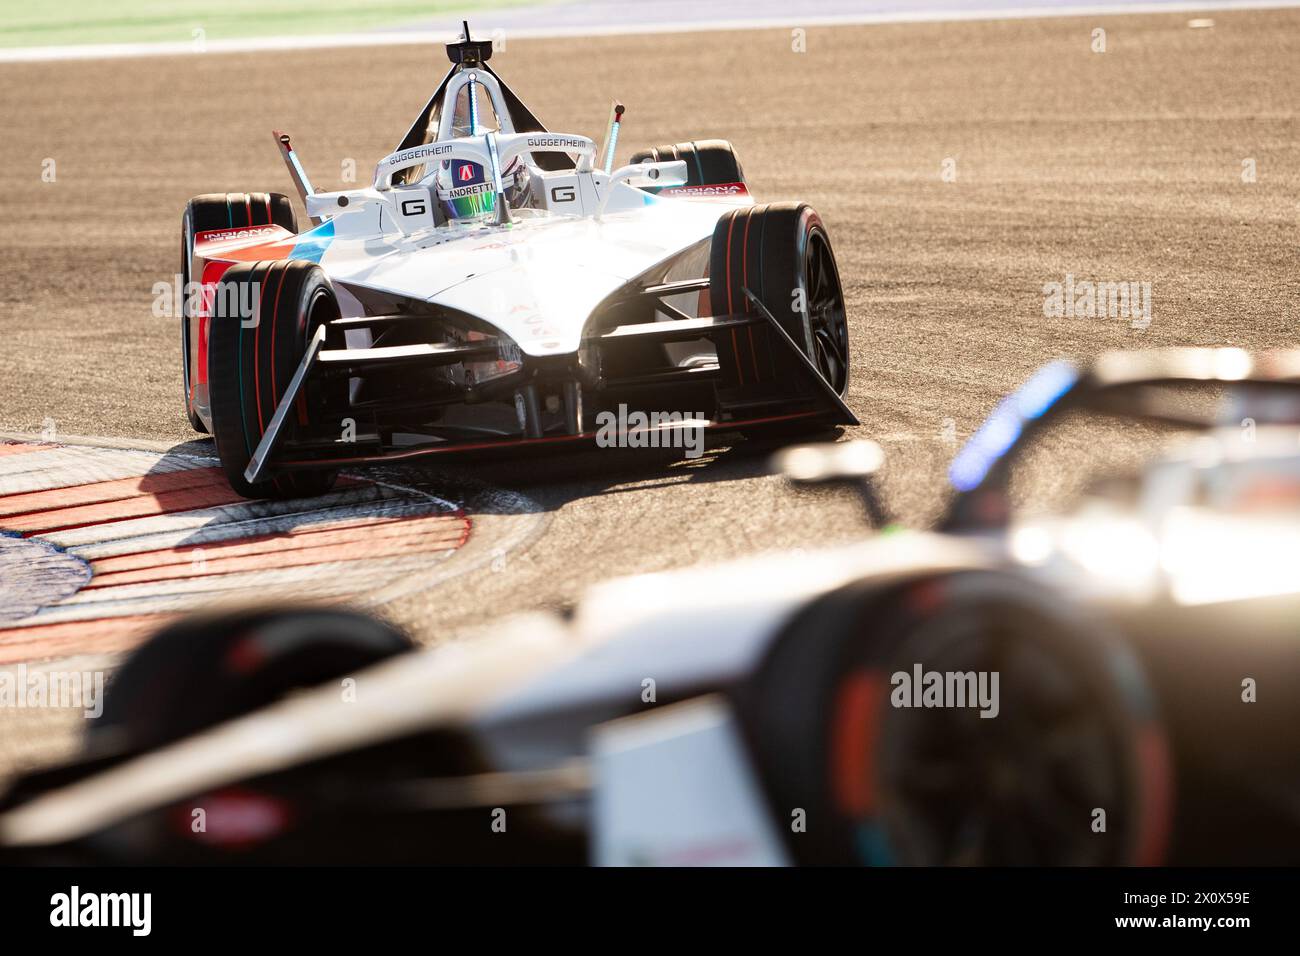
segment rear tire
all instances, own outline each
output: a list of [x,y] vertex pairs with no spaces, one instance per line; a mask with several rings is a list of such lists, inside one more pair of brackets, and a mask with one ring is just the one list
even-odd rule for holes
[[[288,498],[318,496],[331,489],[336,477],[336,471],[289,471],[254,485],[245,480],[244,472],[304,354],[309,338],[317,326],[339,316],[339,306],[327,278],[317,265],[300,259],[235,264],[225,273],[217,289],[209,338],[209,385],[214,437],[219,458],[233,489],[249,498]],[[306,395],[300,395],[299,422],[306,413]],[[246,319],[238,313],[250,304],[254,314]]]
[[671,145],[657,146],[634,153],[629,162],[633,164],[649,161],[653,162],[683,160],[687,161],[687,186],[705,186],[739,184],[745,184],[743,170],[733,147],[729,142],[722,140],[701,140]]
[[90,723],[90,743],[105,750],[139,752],[159,747],[271,704],[289,692],[340,679],[414,647],[408,637],[383,622],[358,613],[326,609],[258,610],[186,619],[165,628],[129,656],[108,687],[101,716]]
[[181,271],[182,281],[181,332],[184,402],[187,419],[197,432],[207,434],[209,430],[195,410],[192,396],[191,373],[195,360],[191,353],[191,317],[188,313],[188,297],[186,293],[192,278],[194,239],[197,234],[211,230],[273,224],[281,227],[292,233],[297,233],[296,215],[288,197],[273,193],[230,193],[199,195],[188,202],[182,220],[181,255]]

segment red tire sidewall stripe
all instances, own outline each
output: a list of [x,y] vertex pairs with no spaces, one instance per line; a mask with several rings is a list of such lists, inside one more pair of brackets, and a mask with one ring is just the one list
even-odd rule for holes
[[271,392],[274,402],[278,406],[280,395],[277,382],[276,341],[276,334],[279,324],[278,320],[280,298],[288,268],[288,260],[282,269],[276,292],[272,313],[271,354],[272,358],[271,365]]
[[879,810],[879,796],[877,788],[878,758],[881,740],[882,715],[888,696],[888,680],[884,672],[874,671],[859,671],[848,676],[835,695],[830,745],[830,791],[835,809],[850,820],[861,821],[873,818]]
[[[255,406],[257,413],[258,430],[259,442],[261,436],[265,431],[260,388],[260,370],[261,360],[260,335],[265,313],[265,297],[264,284],[254,279],[257,296],[258,307],[253,347],[253,360],[255,395]],[[267,270],[265,274],[269,276],[273,264]]]
[[[727,315],[734,315],[733,294],[732,240],[736,218],[740,212],[731,213],[728,223],[727,242],[725,259],[726,267]],[[733,327],[731,331],[737,371],[740,379],[739,384],[744,386],[745,380],[736,331]]]
[[[748,272],[748,238],[750,225],[752,221],[752,208],[750,214],[746,216],[746,220],[742,243],[742,295],[743,289],[749,287]],[[758,364],[756,347],[754,342],[753,325],[747,327],[747,332],[753,369],[756,383],[761,380]]]
[[736,213],[732,213],[728,223],[727,239],[725,260],[726,264],[727,312],[728,316],[734,314],[732,288],[731,263],[731,249]]
[[[275,406],[278,407],[280,396],[278,388],[277,374],[278,354],[276,350],[276,339],[279,322],[279,302],[286,275],[289,269],[289,261],[286,260],[283,265],[275,296],[272,312],[272,326],[270,352],[271,395]],[[287,476],[286,481],[281,481],[278,477],[275,482],[281,489],[291,490],[296,486],[291,476]]]
[[1135,864],[1139,866],[1156,866],[1165,862],[1173,814],[1173,772],[1167,741],[1162,728],[1153,721],[1137,730],[1136,741],[1142,806],[1139,824],[1139,838],[1135,852]]

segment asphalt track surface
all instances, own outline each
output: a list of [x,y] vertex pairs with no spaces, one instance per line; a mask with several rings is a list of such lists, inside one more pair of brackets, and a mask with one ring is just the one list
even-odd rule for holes
[[[759,200],[803,198],[823,213],[834,243],[850,311],[853,364],[849,404],[864,424],[848,434],[879,439],[889,455],[882,485],[888,506],[903,522],[924,527],[942,510],[945,468],[955,449],[1003,395],[1050,358],[1085,358],[1106,349],[1180,345],[1295,346],[1300,287],[1295,267],[1300,215],[1300,10],[1215,13],[1213,28],[1189,29],[1187,14],[809,29],[806,53],[792,52],[789,30],[515,41],[493,63],[552,129],[598,135],[612,95],[627,103],[622,154],[645,145],[716,136],[734,141]],[[0,429],[185,443],[176,323],[152,316],[153,284],[175,274],[181,208],[196,193],[290,188],[268,131],[287,128],[318,187],[333,188],[348,157],[362,178],[396,142],[444,68],[441,50],[393,48],[0,65],[5,134],[0,138]],[[839,491],[797,491],[766,472],[770,446],[737,440],[696,461],[619,451],[384,474],[466,505],[471,521],[485,485],[522,492],[540,513],[539,532],[485,569],[390,603],[386,611],[425,643],[461,637],[495,616],[519,609],[562,608],[594,580],[846,539],[861,532],[856,502]],[[1151,282],[1152,322],[1143,330],[1117,319],[1044,318],[1043,286],[1066,277]],[[0,773],[56,759],[74,748],[79,720],[65,711],[0,711]],[[1106,29],[1106,53],[1090,50],[1093,29]],[[42,181],[44,160],[55,160],[55,182]],[[1254,160],[1255,182],[1243,182],[1243,160]]]

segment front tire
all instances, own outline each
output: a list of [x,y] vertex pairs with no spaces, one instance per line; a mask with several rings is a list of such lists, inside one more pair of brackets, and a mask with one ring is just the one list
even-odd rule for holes
[[[835,591],[804,609],[787,627],[742,698],[741,708],[773,806],[806,808],[808,821],[821,821],[789,842],[803,863],[884,865],[1151,865],[1163,862],[1171,808],[1171,771],[1166,738],[1150,686],[1133,654],[1102,621],[1071,607],[1026,578],[973,570],[930,574],[895,583],[870,581]],[[931,685],[914,680],[919,673],[941,675],[952,693],[957,676],[992,691],[987,699],[930,698]],[[1096,808],[1105,809],[1107,827],[1095,831]]]
[[197,196],[188,202],[182,220],[181,253],[181,340],[185,413],[192,429],[206,435],[209,429],[195,408],[192,375],[197,358],[192,346],[193,338],[191,325],[195,318],[189,314],[188,290],[192,279],[195,238],[198,234],[213,230],[265,225],[277,225],[294,234],[298,231],[293,206],[285,195],[272,193],[228,193]]
[[[842,289],[829,237],[820,216],[806,203],[782,202],[754,205],[727,212],[718,220],[712,240],[710,266],[710,305],[713,316],[755,312],[746,290],[758,299],[841,398],[848,393],[850,358],[847,318]],[[773,330],[756,327],[720,345],[720,361],[724,350],[732,352],[737,386],[758,385],[791,376],[805,375]],[[799,436],[833,427],[824,416],[745,428],[742,433],[755,438],[781,438]]]
[[[321,268],[302,259],[236,264],[225,273],[217,288],[209,339],[209,384],[214,436],[218,454],[232,488],[249,498],[290,498],[322,495],[334,485],[336,471],[294,471],[251,485],[243,475],[304,354],[309,337],[319,325],[340,317],[339,307],[333,291]],[[300,393],[298,423],[307,416],[307,398]]]
[[[849,349],[847,321],[841,284],[826,228],[816,211],[805,203],[785,202],[756,205],[727,212],[718,222],[713,236],[710,269],[710,298],[713,315],[745,313],[753,308],[744,290],[754,294],[842,398],[847,392],[849,376]],[[752,377],[761,380],[765,372],[778,373],[773,354],[750,357]]]

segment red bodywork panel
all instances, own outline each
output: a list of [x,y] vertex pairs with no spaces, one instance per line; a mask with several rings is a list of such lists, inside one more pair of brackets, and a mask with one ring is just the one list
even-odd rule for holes
[[[198,275],[202,292],[196,312],[189,316],[191,338],[196,343],[191,370],[189,402],[193,407],[197,397],[201,397],[200,408],[207,408],[207,369],[209,324],[212,314],[216,287],[227,269],[238,262],[284,260],[292,253],[298,237],[280,226],[272,225],[246,226],[200,232],[195,235],[194,259],[191,265],[191,275]],[[203,395],[195,396],[200,389]]]

